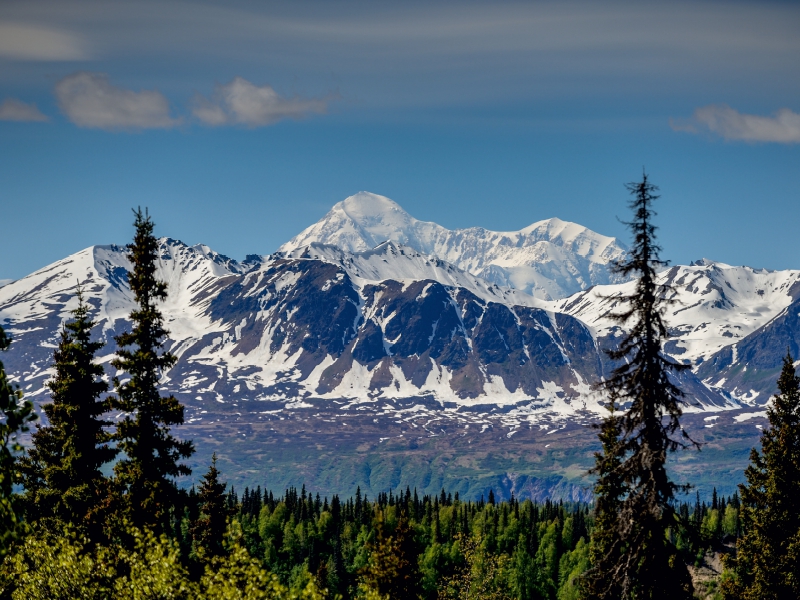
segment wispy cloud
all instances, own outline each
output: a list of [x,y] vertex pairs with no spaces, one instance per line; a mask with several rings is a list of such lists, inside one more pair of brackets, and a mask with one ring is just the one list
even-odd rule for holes
[[724,104],[719,104],[697,108],[691,119],[669,120],[673,130],[693,133],[710,132],[720,136],[727,140],[736,140],[756,142],[800,143],[800,115],[787,108],[780,109],[772,116],[744,114]]
[[[541,2],[498,0],[494,2],[364,2],[360,0],[289,2],[142,0],[134,2],[97,2],[93,0],[38,0],[34,2],[0,2],[5,18],[80,34],[98,61],[116,61],[138,73],[144,64],[159,89],[198,89],[205,76],[227,77],[228,67],[256,82],[269,81],[278,91],[299,83],[314,96],[333,85],[345,88],[347,96],[364,108],[510,105],[542,98],[569,97],[618,98],[673,97],[699,85],[711,93],[758,89],[767,94],[796,92],[800,87],[800,38],[797,34],[800,5],[796,2],[719,2],[715,0],[679,0],[663,3],[630,0]],[[104,63],[95,70],[119,70]]]
[[[94,0],[38,0],[34,2],[0,2],[0,19],[78,36],[62,46],[88,54],[102,66],[79,68],[123,74],[147,72],[157,89],[189,94],[209,78],[243,74],[254,83],[268,81],[277,91],[300,85],[314,98],[332,87],[342,87],[351,103],[367,109],[384,108],[479,106],[505,107],[557,98],[596,99],[584,105],[592,112],[605,100],[611,108],[619,98],[644,106],[652,98],[683,98],[687,90],[704,89],[706,94],[726,93],[725,98],[746,97],[755,89],[766,96],[780,94],[787,98],[800,90],[800,38],[797,34],[800,2],[720,2],[716,0],[676,0],[664,3],[629,0],[541,2],[502,0],[491,2],[364,2],[360,0],[290,2],[143,0],[132,2],[98,2]],[[229,122],[224,105],[211,99],[211,110],[201,112],[208,120]],[[29,77],[31,72],[18,69],[7,78]],[[24,55],[39,51],[37,45],[27,44]]]
[[107,75],[102,73],[79,72],[67,76],[58,82],[55,88],[55,93],[62,111],[75,124],[82,127],[110,130],[172,128],[182,122],[170,115],[169,101],[159,92],[154,90],[133,91],[112,85]]
[[236,77],[227,85],[218,85],[211,99],[198,94],[193,98],[192,114],[203,123],[210,126],[217,126],[229,124],[239,124],[251,127],[266,126],[286,118],[297,119],[313,114],[326,113],[328,100],[324,99],[310,99],[298,97],[282,97],[269,85],[258,86],[240,77]]
[[7,98],[0,106],[0,120],[8,121],[27,122],[42,122],[50,120],[47,116],[40,112],[36,105],[32,104],[28,104],[12,98]]
[[15,60],[44,61],[63,61],[84,60],[90,58],[87,45],[83,38],[69,31],[38,25],[22,23],[7,22],[0,24],[0,57]]

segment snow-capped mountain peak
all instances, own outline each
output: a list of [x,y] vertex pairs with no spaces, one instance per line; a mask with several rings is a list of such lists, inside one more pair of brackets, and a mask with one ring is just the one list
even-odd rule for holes
[[417,220],[389,198],[367,192],[360,192],[337,204],[319,221],[306,229],[281,247],[278,251],[287,253],[315,242],[333,245],[351,252],[363,252],[387,240],[409,246],[420,252],[437,257],[500,286],[516,288],[542,299],[558,299],[598,284],[612,283],[619,281],[609,270],[609,264],[624,255],[626,248],[614,238],[598,234],[580,225],[554,218],[536,222],[518,231],[498,232],[478,227],[450,230],[435,223]]
[[335,204],[321,220],[306,229],[279,248],[279,252],[289,252],[315,242],[333,245],[350,252],[359,252],[371,249],[386,241],[390,241],[411,246],[425,253],[432,233],[434,236],[441,227],[433,223],[419,221],[407,213],[395,202],[384,196],[362,191]]
[[565,249],[585,258],[591,262],[605,265],[623,255],[624,247],[615,238],[599,234],[581,225],[556,218],[550,218],[530,225],[517,233],[521,241],[526,238],[539,241],[546,241]]

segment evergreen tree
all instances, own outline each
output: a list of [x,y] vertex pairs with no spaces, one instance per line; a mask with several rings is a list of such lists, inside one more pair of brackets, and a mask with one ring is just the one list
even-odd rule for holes
[[132,331],[123,333],[115,338],[119,349],[112,365],[130,375],[128,380],[114,379],[117,395],[113,406],[128,414],[118,425],[115,438],[125,457],[115,465],[116,479],[122,490],[126,515],[136,527],[151,527],[161,530],[167,526],[170,510],[179,502],[179,492],[173,477],[190,474],[190,469],[178,461],[189,457],[194,451],[191,441],[179,441],[170,434],[170,426],[183,424],[184,408],[174,396],[163,397],[159,394],[158,383],[162,374],[176,363],[176,357],[163,349],[163,341],[167,334],[157,303],[167,298],[167,285],[156,278],[156,264],[158,257],[158,242],[153,234],[154,224],[150,216],[140,210],[135,211],[135,234],[133,243],[128,246],[128,257],[133,267],[127,277],[137,305],[131,313]]
[[667,530],[676,523],[677,516],[671,505],[675,492],[682,488],[670,481],[666,469],[667,454],[686,444],[674,436],[679,430],[687,440],[679,425],[681,392],[669,379],[669,372],[689,368],[673,362],[661,352],[668,334],[662,317],[668,301],[664,299],[667,289],[657,283],[657,269],[667,264],[659,258],[660,247],[655,243],[655,227],[652,223],[656,186],[650,183],[645,173],[641,182],[626,185],[633,197],[629,205],[634,214],[634,219],[626,224],[634,235],[634,242],[628,257],[614,265],[615,272],[623,277],[638,276],[634,293],[613,299],[626,308],[610,316],[621,325],[631,324],[629,330],[616,349],[607,352],[609,357],[620,365],[599,386],[608,392],[613,403],[628,410],[619,419],[619,441],[612,453],[622,459],[615,470],[625,489],[613,527],[617,551],[606,553],[595,566],[595,583],[605,583],[603,597],[618,585],[621,597],[678,599],[692,597],[692,586],[687,568],[679,558],[675,547],[667,539]]
[[108,391],[108,384],[101,379],[105,369],[94,361],[95,354],[104,344],[99,341],[91,342],[91,331],[95,323],[89,316],[89,307],[84,303],[81,288],[77,287],[78,306],[71,313],[72,319],[63,326],[59,345],[54,352],[55,377],[47,383],[53,401],[41,407],[49,422],[47,426],[39,427],[32,437],[32,447],[27,456],[21,459],[21,469],[28,517],[33,520],[45,517],[54,517],[65,522],[88,527],[92,538],[99,534],[101,506],[107,500],[108,482],[99,469],[115,458],[117,451],[109,445],[111,437],[103,428],[110,424],[101,418],[109,409],[109,400],[100,398]]
[[214,452],[210,468],[203,478],[198,495],[199,509],[199,516],[193,524],[191,532],[196,548],[202,548],[203,558],[223,555],[223,542],[227,525],[227,519],[230,513],[227,504],[225,492],[227,484],[219,481],[219,472],[216,466],[217,458]]
[[600,426],[599,439],[602,445],[601,451],[595,453],[595,467],[590,471],[598,476],[594,489],[595,504],[594,509],[595,519],[590,544],[589,555],[590,563],[595,567],[584,576],[582,584],[587,598],[620,598],[620,590],[616,583],[607,581],[604,576],[603,569],[618,562],[623,549],[618,542],[616,529],[621,500],[625,493],[625,486],[621,478],[620,467],[623,459],[620,441],[620,418],[615,411],[613,399],[608,405],[609,414]]
[[[18,476],[17,456],[23,450],[17,438],[19,433],[27,431],[29,423],[36,419],[31,401],[22,401],[22,394],[18,387],[9,382],[2,362],[0,362],[0,412],[3,416],[0,420],[0,557],[5,556],[11,545],[18,537],[20,530],[20,509],[13,491],[13,485]],[[0,325],[0,352],[9,349],[11,340]]]
[[377,539],[371,544],[371,551],[369,562],[364,568],[361,575],[362,584],[368,589],[376,592],[390,600],[411,600],[419,597],[421,591],[419,567],[417,558],[418,554],[411,527],[405,514],[401,513],[395,531],[388,537],[383,512],[379,510],[373,525]]
[[739,486],[741,494],[741,525],[743,532],[737,543],[737,556],[729,565],[735,577],[726,580],[723,585],[725,597],[746,599],[767,598],[800,598],[800,377],[796,376],[793,357],[787,352],[778,382],[779,392],[767,410],[770,427],[764,430],[761,437],[761,453],[754,448],[751,452],[749,465],[745,472],[746,483]]

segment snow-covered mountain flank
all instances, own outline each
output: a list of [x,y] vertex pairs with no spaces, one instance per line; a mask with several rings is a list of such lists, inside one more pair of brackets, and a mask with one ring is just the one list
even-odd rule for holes
[[332,245],[351,252],[366,251],[387,240],[409,246],[423,253],[438,257],[468,272],[499,285],[515,288],[542,299],[558,299],[599,284],[615,283],[619,279],[609,271],[609,264],[624,255],[625,247],[614,238],[600,235],[582,226],[554,218],[541,221],[515,232],[494,232],[479,227],[449,230],[434,223],[417,220],[388,198],[367,192],[360,192],[336,204],[320,221],[309,227],[278,249],[284,253],[315,242]]
[[[670,301],[665,317],[672,338],[667,347],[668,352],[674,356],[698,365],[723,348],[743,339],[772,320],[800,297],[800,270],[772,271],[747,267],[736,267],[707,260],[699,260],[688,266],[675,266],[661,272],[657,283],[673,288],[667,296]],[[619,303],[615,299],[633,292],[635,281],[619,285],[598,286],[592,289],[552,303],[551,308],[577,317],[592,328],[597,336],[611,335],[617,326],[608,316],[619,309]]]
[[[800,327],[791,323],[800,306],[800,270],[774,271],[733,266],[704,259],[687,266],[675,266],[660,272],[659,283],[672,289],[666,296],[671,300],[664,315],[671,338],[664,349],[677,360],[690,363],[694,371],[710,389],[747,404],[765,402],[773,391],[781,359],[789,347],[796,357],[800,346]],[[608,317],[620,308],[616,298],[632,293],[635,281],[617,285],[599,286],[549,304],[550,309],[575,316],[588,326],[601,344],[619,335],[619,326]]]
[[[454,231],[416,220],[387,198],[361,192],[336,205],[323,219],[268,256],[252,255],[240,263],[202,247],[163,238],[158,273],[169,284],[169,297],[162,307],[170,334],[167,345],[180,359],[162,381],[163,389],[179,396],[200,420],[206,408],[258,402],[267,413],[324,406],[378,413],[410,410],[455,416],[496,411],[509,427],[545,418],[582,419],[602,412],[601,399],[590,386],[611,369],[603,352],[622,333],[607,315],[616,308],[614,298],[631,290],[632,282],[613,282],[608,266],[626,250],[615,240],[553,218],[515,232],[501,233],[475,228]],[[680,376],[689,411],[718,411],[764,404],[775,385],[774,378],[787,345],[797,355],[800,348],[800,271],[774,272],[704,261],[663,271],[660,278],[675,289],[666,318],[673,338],[666,349],[678,360],[690,361],[694,369]],[[13,378],[35,399],[43,400],[59,328],[75,303],[74,288],[80,282],[97,323],[96,335],[107,342],[99,360],[108,365],[115,350],[113,337],[128,327],[127,317],[133,305],[125,271],[129,266],[122,246],[93,246],[0,288],[0,321],[16,341],[2,358]]]
[[[199,402],[269,401],[281,407],[312,399],[375,404],[379,399],[420,397],[455,406],[536,404],[541,409],[570,413],[592,401],[587,382],[598,378],[600,363],[591,334],[577,319],[535,307],[542,302],[516,290],[504,289],[408,248],[388,242],[363,253],[347,253],[334,247],[318,245],[240,265],[201,246],[189,247],[173,240],[162,239],[159,273],[170,285],[170,298],[162,307],[171,336],[167,346],[180,357],[176,366],[164,377],[164,389]],[[0,319],[16,340],[4,362],[23,388],[35,397],[46,393],[41,384],[47,377],[58,330],[74,303],[74,283],[79,282],[98,322],[96,334],[107,342],[99,360],[108,364],[114,352],[113,336],[127,327],[126,317],[133,305],[125,274],[128,264],[121,247],[97,245],[0,289]]]

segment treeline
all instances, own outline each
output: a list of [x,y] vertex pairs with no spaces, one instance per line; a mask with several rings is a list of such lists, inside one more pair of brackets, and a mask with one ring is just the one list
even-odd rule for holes
[[[161,396],[157,384],[177,359],[162,347],[167,334],[158,305],[167,296],[166,284],[156,278],[158,245],[148,213],[136,211],[134,242],[128,246],[129,281],[136,305],[130,316],[131,330],[117,336],[116,375],[109,386],[94,356],[102,344],[90,338],[94,324],[80,289],[54,354],[54,375],[47,384],[52,401],[42,407],[48,422],[34,431],[30,447],[24,451],[18,440],[35,418],[33,407],[0,369],[0,595],[16,599],[101,598],[204,598],[213,599],[302,598],[434,599],[690,599],[695,594],[687,566],[701,562],[707,549],[733,547],[716,593],[726,598],[800,598],[800,380],[788,351],[758,450],[753,449],[740,492],[730,497],[682,503],[691,486],[672,482],[665,467],[669,453],[698,446],[680,426],[682,395],[674,376],[688,366],[674,362],[662,352],[668,333],[663,320],[670,291],[656,281],[661,266],[651,220],[655,187],[645,178],[631,185],[634,244],[627,258],[616,266],[618,274],[637,277],[633,293],[617,298],[610,314],[627,332],[608,356],[619,366],[597,387],[606,393],[608,413],[597,428],[601,447],[595,456],[594,505],[508,501],[462,499],[443,490],[440,495],[419,497],[415,490],[391,490],[369,500],[358,491],[353,498],[324,498],[291,488],[279,497],[258,488],[239,495],[222,480],[214,457],[196,490],[179,490],[175,478],[191,474],[184,462],[194,451],[192,442],[173,437],[172,428],[183,423],[183,406],[172,396]],[[0,351],[12,342],[0,326]]]
[[[420,496],[408,489],[396,496],[390,491],[370,501],[359,493],[343,502],[336,496],[329,500],[290,488],[281,498],[247,490],[239,500],[233,492],[225,495],[225,504],[245,548],[263,561],[264,567],[288,584],[309,574],[332,597],[352,598],[369,589],[392,598],[447,598],[478,597],[555,599],[575,597],[575,577],[586,569],[591,518],[588,506],[547,502],[543,504],[515,500],[496,502],[491,491],[487,500],[464,501],[443,491],[439,496]],[[194,514],[187,514],[185,524],[208,510],[204,485],[197,497]],[[181,542],[190,561],[196,540],[187,535]]]
[[[382,493],[370,501],[357,490],[355,497],[342,501],[338,496],[328,499],[291,488],[277,499],[271,491],[246,488],[242,495],[219,488],[214,502],[208,500],[209,478],[198,493],[192,488],[180,536],[184,559],[191,561],[198,541],[189,534],[192,522],[215,506],[224,507],[250,556],[261,557],[264,567],[287,584],[312,574],[316,585],[334,597],[353,598],[366,588],[392,598],[492,598],[558,600],[582,598],[581,576],[589,567],[589,547],[594,516],[589,505],[547,501],[541,504],[514,499],[497,503],[491,490],[487,500],[465,501],[442,490],[439,495],[418,497],[416,490]],[[739,497],[718,498],[714,489],[711,502],[677,503],[675,512],[685,516],[684,526],[668,532],[685,562],[699,564],[708,549],[734,542],[739,533]],[[222,536],[213,546],[221,547]]]

